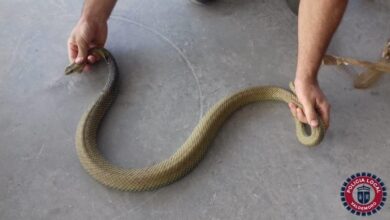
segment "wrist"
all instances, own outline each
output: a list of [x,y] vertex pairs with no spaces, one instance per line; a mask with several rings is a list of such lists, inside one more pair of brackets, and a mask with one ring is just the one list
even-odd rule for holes
[[84,3],[84,7],[83,7],[81,19],[89,22],[102,23],[106,23],[110,16],[111,12],[115,6],[116,0],[85,0]]
[[317,85],[318,83],[317,76],[314,74],[302,74],[296,73],[296,76],[294,80],[294,83],[300,85]]
[[79,21],[81,22],[92,23],[98,24],[102,23],[106,23],[108,19],[104,16],[98,15],[94,15],[90,13],[83,13],[82,16],[81,16]]
[[317,77],[320,65],[321,64],[314,61],[306,59],[303,60],[298,58],[298,62],[296,70],[295,79],[296,82],[306,85],[311,84],[317,84]]

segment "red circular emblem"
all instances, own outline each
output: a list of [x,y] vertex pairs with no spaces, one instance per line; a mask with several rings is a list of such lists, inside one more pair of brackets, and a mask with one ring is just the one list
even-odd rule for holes
[[374,214],[383,208],[387,195],[385,186],[381,179],[375,175],[369,173],[361,172],[363,173],[358,173],[351,176],[344,182],[341,188],[341,200],[348,211],[354,214],[364,216],[368,216]]

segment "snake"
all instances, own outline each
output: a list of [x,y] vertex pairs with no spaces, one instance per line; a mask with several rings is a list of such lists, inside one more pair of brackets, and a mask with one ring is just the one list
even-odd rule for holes
[[[275,86],[261,86],[246,88],[221,99],[209,109],[200,120],[184,143],[168,158],[153,165],[139,168],[126,168],[115,165],[107,160],[98,148],[97,139],[99,128],[103,118],[113,104],[114,100],[118,93],[117,85],[119,72],[114,56],[105,48],[92,48],[89,53],[97,55],[106,62],[108,71],[107,81],[96,100],[89,106],[80,119],[77,128],[75,138],[77,155],[83,168],[96,180],[105,186],[124,191],[147,191],[154,190],[172,183],[182,178],[196,167],[205,155],[212,141],[225,121],[235,112],[248,104],[266,101],[276,101],[288,103],[295,103],[298,107],[302,107],[295,94],[293,85],[290,83],[291,91]],[[297,140],[304,145],[309,146],[314,146],[319,144],[323,139],[326,129],[322,120],[319,120],[319,126],[312,128],[302,123],[297,119],[293,117],[295,122]],[[81,64],[73,63],[64,70],[66,75],[76,72],[81,72],[86,64]]]

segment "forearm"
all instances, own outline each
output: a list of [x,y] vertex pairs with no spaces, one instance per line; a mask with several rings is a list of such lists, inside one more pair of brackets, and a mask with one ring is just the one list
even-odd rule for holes
[[116,1],[117,0],[85,0],[84,5],[82,12],[81,19],[97,21],[98,22],[103,22],[107,21],[115,5]]
[[340,22],[346,7],[348,0],[301,0],[300,3],[298,21],[298,56],[296,76],[296,81],[305,81],[316,82],[317,78],[317,74],[321,63],[322,58],[327,48],[330,41]]

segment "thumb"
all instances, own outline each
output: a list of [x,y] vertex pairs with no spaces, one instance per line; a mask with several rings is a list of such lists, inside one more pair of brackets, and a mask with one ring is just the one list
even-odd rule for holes
[[75,62],[79,64],[84,62],[88,54],[88,45],[86,41],[84,39],[80,38],[78,39],[77,40],[77,45],[78,49],[77,58],[76,57]]
[[310,126],[313,127],[317,127],[319,123],[318,122],[317,114],[315,110],[314,105],[309,102],[306,102],[302,103],[304,109],[303,109],[307,120]]

